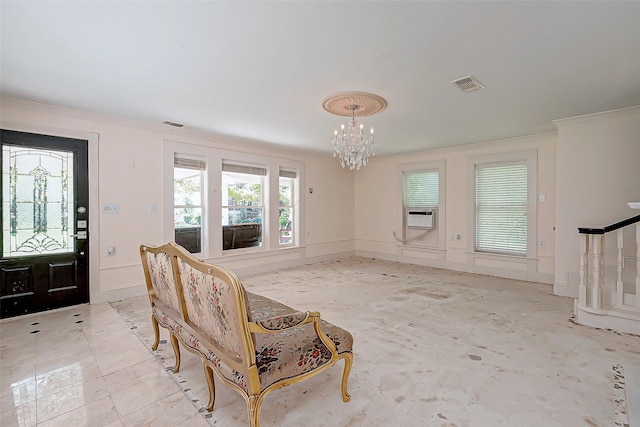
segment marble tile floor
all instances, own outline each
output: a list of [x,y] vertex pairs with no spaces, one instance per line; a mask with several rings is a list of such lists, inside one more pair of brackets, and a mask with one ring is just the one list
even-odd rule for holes
[[[342,364],[306,381],[272,392],[264,401],[261,412],[261,426],[487,426],[625,426],[629,421],[624,372],[640,368],[640,337],[579,326],[569,321],[573,300],[550,295],[550,286],[357,257],[353,257],[243,278],[246,288],[301,310],[318,310],[326,320],[353,332],[355,358],[349,384],[352,402],[342,403],[339,390]],[[183,349],[181,371],[176,375],[169,371],[174,362],[166,331],[161,329],[163,342],[155,353],[148,348],[153,337],[147,296],[112,303],[80,306],[65,310],[0,322],[0,426],[83,425],[91,426],[186,425],[247,426],[246,405],[240,395],[216,382],[216,406],[211,414],[201,408],[208,395],[199,358]]]
[[127,426],[154,425],[209,426],[202,416],[156,359],[109,304],[85,305],[3,321],[0,325],[0,426]]

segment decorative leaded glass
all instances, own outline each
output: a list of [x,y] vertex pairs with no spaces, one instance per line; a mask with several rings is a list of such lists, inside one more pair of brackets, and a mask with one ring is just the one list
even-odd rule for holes
[[58,253],[74,252],[74,240],[70,235],[69,224],[74,224],[73,193],[73,152],[57,151],[9,145],[3,145],[3,198],[2,203],[3,213],[3,257],[12,257]]

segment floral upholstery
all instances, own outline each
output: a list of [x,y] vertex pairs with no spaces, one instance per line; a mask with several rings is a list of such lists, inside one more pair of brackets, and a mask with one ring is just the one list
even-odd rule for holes
[[[300,327],[274,333],[264,334],[255,334],[256,342],[256,360],[262,389],[280,380],[294,377],[313,370],[331,361],[331,353],[316,335],[312,324],[306,324]],[[281,319],[283,315],[297,312],[286,305],[256,294],[247,291],[253,319],[264,327],[264,324],[270,322],[265,319]],[[336,346],[338,354],[352,351],[353,338],[350,333],[325,321],[321,321],[322,330],[329,336]]]
[[152,308],[152,312],[155,317],[160,325],[177,333],[182,329],[183,329],[180,323],[176,318],[175,313],[169,314],[160,308],[155,304]]
[[243,390],[247,391],[248,387],[244,375],[230,367],[218,358],[215,354],[215,352],[208,348],[205,343],[199,343],[198,348],[200,352],[205,358],[211,362],[216,366],[219,373],[228,380],[242,388]]
[[216,276],[204,273],[194,268],[184,261],[178,260],[178,267],[183,289],[185,304],[189,319],[193,323],[222,347],[230,351],[242,361],[243,355],[240,349],[240,333],[237,321],[239,315],[236,310],[238,296],[230,285]]
[[172,271],[170,256],[166,253],[153,253],[147,252],[147,260],[149,271],[151,278],[151,284],[158,299],[179,313],[182,312]]
[[[319,313],[301,312],[275,301],[246,291],[239,280],[232,272],[197,259],[173,242],[159,247],[141,246],[141,254],[150,296],[156,343],[151,347],[156,348],[159,342],[158,323],[170,331],[176,359],[176,372],[180,364],[179,348],[174,337],[184,346],[202,356],[209,394],[208,411],[213,409],[215,394],[212,372],[229,382],[247,400],[250,427],[258,427],[260,406],[265,393],[302,380],[331,366],[341,359],[345,362],[341,389],[343,401],[348,402],[347,382],[353,359],[353,338],[350,333],[319,318]],[[328,343],[327,337],[334,343],[336,351],[327,347],[322,340]],[[319,335],[314,327],[318,323],[325,336]],[[172,271],[175,264],[179,271]]]
[[268,319],[256,322],[266,329],[274,331],[281,330],[295,326],[307,319],[307,313],[297,311],[284,315],[278,316]]
[[[312,324],[306,324],[301,327],[273,334],[256,334],[256,359],[260,380],[261,388],[264,389],[278,381],[285,379],[292,378],[311,371],[324,365],[331,361],[331,353],[316,335]],[[352,337],[347,331],[339,330],[343,332],[333,336],[329,331],[328,335],[336,345],[343,349],[347,347],[351,349]]]
[[[262,325],[266,319],[275,318],[296,311],[287,306],[278,302],[257,294],[247,292],[253,319]],[[352,351],[353,339],[352,335],[344,329],[335,326],[321,319],[321,329],[333,340],[339,354]],[[311,334],[315,336],[315,331]],[[306,330],[307,334],[311,331]],[[258,336],[263,334],[255,334]]]
[[[263,390],[278,381],[298,376],[311,371],[324,365],[331,361],[331,354],[329,350],[316,335],[312,324],[308,323],[300,327],[273,333],[255,334],[256,344],[256,359],[261,388]],[[250,306],[253,311],[252,315],[256,319],[266,319],[256,321],[267,329],[281,329],[298,323],[306,318],[306,313],[296,311],[282,304],[259,295],[247,292]],[[229,380],[247,391],[247,385],[244,376],[216,358],[214,352],[204,345],[200,344],[201,353],[218,367],[219,373]],[[353,338],[350,333],[327,322],[321,321],[322,328],[335,344],[339,354],[352,351]],[[271,328],[265,327],[265,325],[282,326]],[[282,316],[282,313],[288,314],[295,313],[290,316]],[[270,319],[265,318],[272,315]],[[291,323],[287,322],[291,318]]]

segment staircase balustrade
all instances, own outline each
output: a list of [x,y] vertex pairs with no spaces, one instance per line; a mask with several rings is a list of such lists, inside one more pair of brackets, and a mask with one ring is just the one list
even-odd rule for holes
[[[599,310],[605,310],[608,301],[616,309],[640,313],[640,215],[600,228],[578,228],[581,237],[579,246],[580,254],[579,289],[578,296],[578,307]],[[623,255],[624,243],[624,230],[635,226],[636,261],[635,272],[635,293],[625,292],[623,276],[625,269],[625,259]],[[616,231],[617,263],[617,273],[615,283],[615,292],[607,291],[605,281],[605,238],[607,233]]]

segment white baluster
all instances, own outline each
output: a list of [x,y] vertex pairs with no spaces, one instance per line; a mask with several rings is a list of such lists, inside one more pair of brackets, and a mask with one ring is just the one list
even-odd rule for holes
[[584,234],[582,239],[580,239],[580,260],[580,267],[579,274],[580,272],[579,285],[579,297],[578,302],[580,307],[586,307],[587,303],[588,270],[588,261],[589,241],[592,236],[588,234]]
[[636,274],[635,299],[635,306],[640,309],[640,223],[636,223],[636,245],[637,249],[636,254]]
[[593,272],[591,292],[591,307],[597,309],[601,309],[601,286],[603,286],[604,270],[603,268],[604,250],[603,246],[604,234],[594,235],[592,243],[593,252]]
[[624,235],[622,227],[617,232],[617,246],[618,252],[616,292],[616,298],[615,305],[621,308],[624,303],[624,287],[622,275],[624,266],[623,249],[623,237]]

